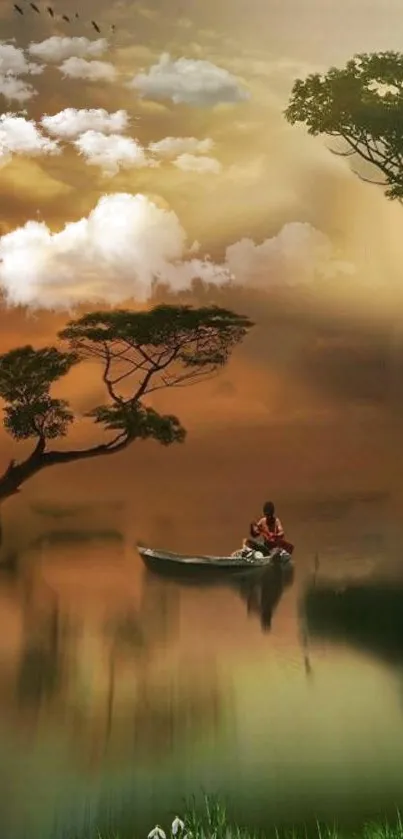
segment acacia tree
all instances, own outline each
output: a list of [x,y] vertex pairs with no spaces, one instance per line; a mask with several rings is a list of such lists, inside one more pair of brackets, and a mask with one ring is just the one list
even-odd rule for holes
[[[70,322],[58,335],[65,348],[51,347],[36,349],[29,345],[12,350],[0,356],[0,396],[4,400],[5,428],[17,441],[33,439],[34,446],[30,454],[21,462],[12,461],[0,479],[0,501],[17,492],[23,483],[44,468],[119,452],[136,440],[154,439],[164,445],[185,441],[186,432],[178,418],[172,415],[162,415],[144,403],[146,395],[164,388],[177,388],[195,384],[218,373],[228,360],[234,347],[241,342],[253,324],[249,319],[222,308],[160,305],[145,313],[122,310],[92,312]],[[49,441],[64,437],[76,418],[66,400],[52,397],[49,389],[77,364],[89,359],[99,361],[107,398],[105,404],[96,406],[86,414],[106,433],[107,439],[86,449],[61,450],[49,448]]]
[[381,180],[362,178],[384,186],[388,197],[403,199],[403,54],[389,51],[370,54],[358,54],[348,61],[344,69],[331,68],[324,76],[318,73],[309,75],[305,80],[295,80],[291,96],[285,115],[290,124],[304,123],[312,135],[323,134],[341,141],[345,150],[331,149],[335,153],[344,156],[358,156],[376,169],[382,176]]

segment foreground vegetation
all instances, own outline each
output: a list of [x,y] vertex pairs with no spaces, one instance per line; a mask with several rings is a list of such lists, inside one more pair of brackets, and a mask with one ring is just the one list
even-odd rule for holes
[[[339,829],[336,822],[331,826],[316,821],[314,830],[305,825],[290,829],[279,829],[274,825],[266,833],[250,830],[245,827],[236,825],[228,816],[225,807],[220,801],[205,797],[204,808],[188,807],[181,817],[175,816],[170,826],[156,824],[148,834],[147,839],[267,839],[307,839],[311,836],[321,839],[403,839],[403,823],[398,809],[394,820],[381,819],[363,824],[361,828],[353,830]],[[135,828],[130,831],[126,825],[122,831],[118,828],[95,832],[96,839],[137,839],[137,832]]]

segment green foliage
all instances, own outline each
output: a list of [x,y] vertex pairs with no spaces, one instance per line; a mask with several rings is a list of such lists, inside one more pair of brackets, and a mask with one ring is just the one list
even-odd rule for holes
[[[264,832],[237,825],[227,812],[226,808],[218,797],[205,795],[203,805],[197,805],[195,797],[189,803],[185,803],[182,819],[175,817],[171,829],[157,825],[148,835],[154,839],[160,839],[164,836],[168,839],[403,839],[403,828],[400,814],[397,810],[397,818],[392,823],[385,819],[365,823],[353,830],[349,828],[343,829],[335,822],[326,824],[316,820],[294,825],[278,826],[272,823]],[[108,829],[97,832],[96,839],[146,839],[136,829],[135,813],[132,819],[122,819],[121,829],[114,830],[111,824]],[[80,839],[95,839],[94,835],[85,833]],[[79,839],[76,835],[73,839]]]
[[48,396],[25,403],[15,402],[4,409],[5,418],[4,423],[5,428],[15,439],[20,440],[39,437],[46,439],[53,439],[66,435],[69,425],[73,422],[74,416],[68,408],[68,404],[65,400],[55,399]]
[[69,372],[72,366],[80,361],[76,353],[68,352],[63,352],[53,347],[46,347],[36,351],[30,344],[10,351],[0,356],[0,396],[7,402],[19,402],[23,403],[40,399],[47,394],[51,385]]
[[114,404],[110,406],[99,406],[88,412],[87,416],[94,418],[96,423],[102,423],[106,429],[120,432],[131,439],[147,439],[152,438],[164,445],[169,445],[174,442],[181,442],[185,440],[186,432],[176,417],[171,415],[161,415],[153,409],[137,403]]
[[50,386],[66,374],[79,360],[78,354],[70,352],[63,352],[54,347],[46,347],[36,351],[30,344],[0,355],[0,397],[9,403],[4,410],[4,427],[17,440],[40,437],[51,439],[66,435],[69,426],[73,421],[74,417],[65,400],[51,398],[49,394]]
[[241,341],[253,324],[249,319],[222,308],[214,307],[193,308],[189,306],[158,305],[149,311],[138,312],[125,310],[91,312],[75,321],[71,321],[66,328],[59,333],[59,337],[69,341],[71,348],[80,352],[90,349],[95,345],[111,347],[119,342],[130,349],[144,349],[147,353],[151,353],[154,362],[160,357],[163,364],[170,353],[185,366],[219,366],[225,363],[232,348]]
[[351,155],[355,153],[382,172],[387,197],[402,199],[403,195],[403,54],[390,51],[373,54],[359,54],[347,63],[344,69],[331,68],[325,75],[311,74],[304,80],[297,80],[294,84],[289,104],[284,115],[291,124],[304,123],[312,135],[324,134],[342,139],[349,145]]
[[192,806],[188,807],[184,819],[184,823],[185,827],[184,834],[193,838],[191,839],[253,839],[254,835],[253,833],[232,823],[228,817],[226,807],[219,799],[214,796],[204,796],[204,806],[202,809],[198,808],[194,801]]

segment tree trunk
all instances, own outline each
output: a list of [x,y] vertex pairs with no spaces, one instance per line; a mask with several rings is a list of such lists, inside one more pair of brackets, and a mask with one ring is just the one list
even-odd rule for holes
[[17,464],[12,460],[6,470],[0,478],[0,503],[20,491],[21,485],[43,469],[55,465],[70,463],[117,452],[127,447],[132,440],[129,436],[122,439],[120,436],[108,444],[102,444],[85,450],[67,451],[44,451],[44,445],[38,444],[33,453],[24,461]]

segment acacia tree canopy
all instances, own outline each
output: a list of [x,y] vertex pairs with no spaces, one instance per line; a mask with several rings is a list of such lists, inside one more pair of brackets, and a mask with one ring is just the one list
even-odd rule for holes
[[66,434],[68,426],[74,418],[65,400],[51,398],[49,394],[50,387],[70,370],[80,360],[74,352],[62,352],[54,347],[43,348],[36,351],[32,346],[28,345],[10,351],[0,356],[0,395],[6,403],[4,425],[8,432],[18,440],[34,438],[52,439]]
[[295,80],[289,104],[284,114],[291,124],[304,123],[312,135],[324,134],[341,140],[348,148],[343,151],[332,150],[342,155],[357,155],[381,172],[381,181],[372,181],[384,186],[388,197],[403,199],[403,54],[391,51],[371,54],[358,54],[348,61],[344,69],[331,68],[324,76],[318,73],[309,75],[305,80]]
[[[5,428],[17,440],[35,438],[36,446],[27,459],[18,465],[12,461],[0,481],[0,499],[17,491],[21,483],[46,466],[79,460],[119,451],[135,440],[153,438],[164,445],[185,441],[186,432],[178,418],[172,415],[161,415],[143,402],[147,394],[161,389],[189,386],[217,374],[227,362],[234,347],[242,341],[253,324],[248,318],[216,306],[197,308],[186,306],[160,305],[149,311],[112,310],[92,312],[68,323],[58,336],[66,346],[66,350],[50,347],[37,350],[30,346],[15,349],[0,356],[0,395],[5,403]],[[74,417],[68,401],[51,397],[50,388],[76,365],[88,359],[96,359],[100,365],[106,392],[106,402],[91,409],[87,415],[109,435],[106,441],[82,450],[48,450],[47,440],[65,436]]]

